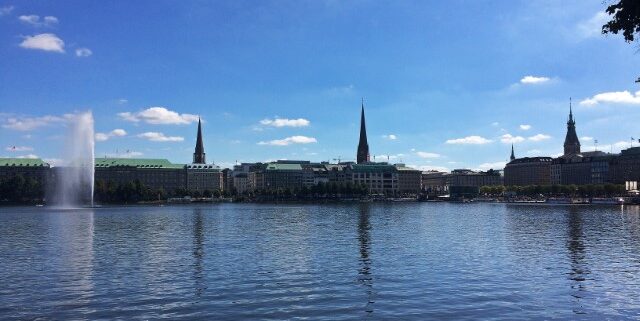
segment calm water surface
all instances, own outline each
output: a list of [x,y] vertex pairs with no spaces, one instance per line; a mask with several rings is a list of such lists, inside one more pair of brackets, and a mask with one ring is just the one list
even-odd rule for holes
[[321,320],[414,320],[437,319],[468,320],[565,319],[616,320],[640,318],[640,209],[636,207],[533,206],[483,204],[410,203],[406,204],[296,205],[233,204],[202,206],[124,207],[71,210],[44,208],[0,208],[0,319],[72,320],[76,319],[269,320],[296,319]]

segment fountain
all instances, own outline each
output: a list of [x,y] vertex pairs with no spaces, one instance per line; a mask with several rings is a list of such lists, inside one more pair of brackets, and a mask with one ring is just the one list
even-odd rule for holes
[[91,111],[79,113],[68,116],[69,120],[69,125],[67,135],[65,139],[64,153],[63,158],[68,167],[59,168],[56,174],[56,185],[54,202],[59,205],[66,208],[71,208],[89,204],[93,206],[95,160],[94,157],[94,119]]

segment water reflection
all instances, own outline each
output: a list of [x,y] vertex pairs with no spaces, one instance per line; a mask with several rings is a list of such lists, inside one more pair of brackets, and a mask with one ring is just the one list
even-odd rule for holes
[[584,238],[583,225],[581,214],[577,207],[573,206],[568,208],[567,219],[567,231],[568,235],[566,243],[571,266],[568,279],[572,280],[571,288],[573,292],[571,295],[575,300],[576,305],[573,311],[578,314],[582,314],[586,313],[581,305],[581,301],[586,293],[587,290],[585,282],[587,277],[590,273],[588,263],[586,259],[586,246]]
[[194,283],[195,295],[199,298],[203,293],[206,288],[203,271],[204,245],[204,219],[201,208],[198,207],[193,209],[193,247],[194,269]]
[[365,287],[366,291],[367,302],[365,306],[365,311],[372,314],[373,310],[374,296],[373,281],[371,266],[370,249],[371,251],[371,238],[370,234],[371,226],[369,219],[370,213],[370,204],[360,204],[359,210],[358,233],[360,260],[360,268],[358,272],[358,282]]

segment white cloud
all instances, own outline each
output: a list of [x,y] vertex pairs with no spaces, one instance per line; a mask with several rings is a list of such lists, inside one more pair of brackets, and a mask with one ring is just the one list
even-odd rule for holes
[[67,164],[67,162],[65,160],[57,158],[44,158],[43,161],[51,165],[52,166],[62,166]]
[[485,144],[490,143],[493,141],[480,136],[474,135],[471,136],[469,136],[462,138],[454,139],[450,139],[445,142],[447,144]]
[[128,102],[128,100],[123,98],[122,98],[117,101],[119,105],[120,104],[123,105],[123,104],[127,104]]
[[302,144],[317,143],[316,139],[312,137],[302,136],[293,136],[278,140],[264,141],[262,141],[257,144],[262,145],[281,146],[285,146],[293,144]]
[[36,15],[22,15],[17,18],[22,22],[36,27],[50,27],[58,23],[60,21],[54,16],[46,16],[41,19],[40,20],[40,16]]
[[520,136],[514,136],[510,134],[505,134],[500,137],[500,141],[503,143],[508,144],[513,144],[522,142],[526,139],[524,137]]
[[146,132],[141,134],[137,135],[137,137],[149,140],[149,141],[160,142],[175,142],[184,141],[184,138],[179,136],[165,136],[163,133],[159,132]]
[[523,77],[520,81],[520,83],[525,84],[539,84],[544,83],[550,81],[550,79],[549,77],[545,77],[529,76],[531,75]]
[[114,158],[130,158],[142,156],[145,155],[141,152],[133,151],[127,151],[123,153],[108,153],[104,155],[105,157]]
[[432,165],[419,165],[407,164],[407,166],[413,168],[417,169],[421,171],[431,171],[446,172],[450,172],[450,169],[446,167],[442,166]]
[[495,127],[499,126],[500,123],[498,122],[492,122],[491,125]]
[[524,131],[531,129],[532,126],[527,124],[523,124],[518,127],[522,130],[526,130]]
[[180,114],[174,111],[169,110],[164,107],[151,107],[137,113],[126,112],[118,113],[118,115],[124,120],[134,122],[138,122],[143,121],[150,124],[189,124],[198,121],[198,116],[191,114]]
[[39,127],[46,126],[53,123],[64,122],[66,118],[55,116],[46,115],[48,116],[36,117],[8,117],[3,125],[2,123],[2,127],[8,129],[22,131],[27,131],[35,129]]
[[278,118],[274,119],[264,119],[260,121],[260,125],[261,124],[265,126],[278,127],[278,128],[283,127],[304,127],[309,126],[310,122],[309,120],[301,118],[296,119]]
[[15,6],[3,6],[5,7],[0,7],[0,16],[3,16],[8,15],[13,11],[14,7]]
[[75,52],[76,56],[81,57],[88,57],[92,55],[92,51],[90,49],[86,48],[79,48],[75,50]]
[[441,157],[441,155],[436,153],[426,152],[422,151],[418,151],[417,153],[416,151],[416,155],[422,158],[428,158],[426,159],[433,158],[437,158]]
[[16,158],[33,159],[40,158],[37,155],[33,154],[26,154],[28,155],[17,156]]
[[541,154],[542,151],[538,149],[531,149],[533,150],[529,150],[525,153],[528,155],[537,155]]
[[591,141],[595,138],[587,136],[584,136],[580,138],[580,140],[585,141]]
[[549,139],[551,138],[551,136],[544,134],[537,134],[533,136],[531,136],[528,138],[529,140],[537,142]]
[[638,91],[633,94],[628,91],[623,91],[619,92],[606,92],[598,94],[590,98],[585,99],[580,102],[580,105],[589,106],[593,106],[602,103],[627,104],[640,105],[640,91]]
[[31,49],[63,53],[65,52],[64,47],[64,41],[56,36],[55,34],[47,33],[30,36],[26,36],[19,46],[26,49]]
[[6,151],[15,152],[33,151],[34,150],[33,147],[23,146],[9,146],[5,148]]
[[485,171],[490,169],[499,170],[503,169],[505,167],[506,163],[503,161],[500,161],[496,162],[491,162],[483,163],[478,166],[478,169]]
[[96,133],[95,136],[95,140],[101,142],[101,141],[105,141],[112,137],[119,137],[126,136],[127,132],[123,129],[115,129],[108,133]]
[[385,139],[392,140],[397,140],[397,136],[394,134],[388,134],[390,135],[385,135],[381,136]]
[[578,24],[577,28],[580,35],[584,38],[595,37],[602,36],[602,27],[605,23],[609,21],[610,17],[606,12],[600,11],[593,16],[589,19]]

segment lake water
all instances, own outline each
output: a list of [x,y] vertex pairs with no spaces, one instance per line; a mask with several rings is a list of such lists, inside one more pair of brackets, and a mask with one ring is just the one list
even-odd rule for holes
[[391,204],[304,205],[223,204],[190,206],[142,207],[118,207],[72,210],[30,207],[0,208],[0,319],[72,320],[76,319],[269,320],[297,319],[320,320],[414,320],[437,319],[467,320],[566,319],[640,319],[640,211],[639,207],[541,206],[494,204],[395,203]]

